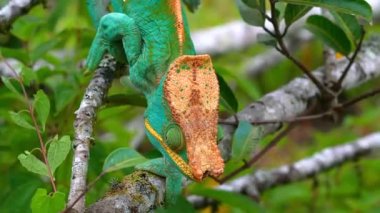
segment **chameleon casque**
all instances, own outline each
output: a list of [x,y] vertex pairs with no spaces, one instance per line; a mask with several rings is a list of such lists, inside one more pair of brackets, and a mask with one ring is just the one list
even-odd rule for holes
[[[181,193],[183,175],[193,180],[200,181],[208,175],[216,177],[222,174],[224,169],[224,163],[217,146],[219,91],[218,81],[209,55],[196,55],[189,31],[181,0],[111,0],[112,13],[105,13],[106,5],[103,0],[87,0],[90,14],[97,28],[97,32],[90,49],[86,64],[88,70],[95,70],[105,53],[111,53],[118,61],[128,63],[131,83],[144,94],[147,100],[147,107],[144,114],[145,120],[146,133],[152,145],[162,153],[163,158],[154,159],[138,166],[138,169],[146,170],[166,178],[166,203],[173,204],[176,200],[177,195]],[[199,0],[184,0],[185,4],[192,10],[199,4]]]

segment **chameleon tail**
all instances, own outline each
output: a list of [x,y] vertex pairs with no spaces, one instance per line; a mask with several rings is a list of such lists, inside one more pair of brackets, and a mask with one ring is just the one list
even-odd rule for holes
[[107,8],[107,7],[109,4],[109,0],[86,0],[87,8],[89,12],[91,18],[94,25],[95,25],[97,29],[101,18],[101,17],[108,13]]

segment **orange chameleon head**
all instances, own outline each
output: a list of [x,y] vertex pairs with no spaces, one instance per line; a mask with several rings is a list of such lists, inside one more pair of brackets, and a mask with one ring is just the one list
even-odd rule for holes
[[223,173],[224,169],[224,163],[217,145],[219,92],[219,88],[218,81],[209,55],[184,55],[177,58],[170,66],[164,84],[164,96],[170,109],[173,121],[179,126],[183,134],[186,146],[186,151],[192,175],[195,180],[201,180],[208,175],[217,177]]

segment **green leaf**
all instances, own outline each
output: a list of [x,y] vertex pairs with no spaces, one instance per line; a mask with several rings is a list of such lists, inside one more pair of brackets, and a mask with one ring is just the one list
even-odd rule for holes
[[154,210],[156,211],[153,212],[160,213],[177,213],[179,212],[179,208],[181,213],[195,213],[197,212],[194,208],[192,204],[185,198],[183,196],[179,195],[178,197],[177,195],[177,200],[175,204],[164,207],[160,207]]
[[38,119],[42,127],[42,131],[45,131],[45,126],[50,110],[50,103],[48,98],[45,93],[41,90],[40,90],[35,94],[34,99],[34,104],[33,102],[34,109],[37,113]]
[[147,105],[146,99],[145,98],[142,94],[138,93],[132,93],[130,94],[119,94],[108,96],[105,101],[105,105],[108,107],[120,106],[127,105],[135,106],[146,107]]
[[31,205],[32,213],[58,213],[65,209],[65,194],[61,192],[56,192],[51,196],[47,194],[47,190],[43,188],[39,188],[35,193],[32,199]]
[[217,76],[220,88],[220,103],[228,112],[232,113],[236,113],[238,109],[238,102],[233,92],[221,75],[217,74]]
[[184,5],[185,4],[189,11],[194,12],[195,12],[195,10],[199,7],[200,3],[200,0],[183,0]]
[[[30,64],[30,60],[29,55],[26,51],[25,48],[16,49],[12,48],[8,48],[2,47],[0,49],[1,54],[5,57],[3,58],[13,58],[18,60],[25,64]],[[13,25],[12,26],[13,28]]]
[[343,13],[356,15],[364,18],[367,22],[371,22],[372,16],[372,10],[370,5],[364,0],[279,0],[279,2],[284,2],[292,4],[308,6],[315,7],[320,7],[328,9],[332,11],[340,12]]
[[52,173],[53,175],[56,169],[66,158],[71,149],[71,141],[69,136],[64,136],[57,140],[56,138],[51,142],[49,147],[47,156],[49,164]]
[[110,153],[105,160],[103,167],[103,171],[106,172],[110,172],[130,167],[132,167],[138,164],[145,162],[147,159],[145,158],[135,150],[134,149],[126,148],[119,148]]
[[257,38],[258,42],[268,46],[275,47],[277,44],[277,40],[271,36],[265,33],[261,33],[257,35]]
[[12,92],[15,94],[19,95],[17,96],[22,96],[22,95],[15,87],[11,81],[12,80],[3,76],[1,77],[2,81],[7,88]]
[[337,23],[343,30],[346,34],[351,42],[352,47],[354,47],[356,44],[356,40],[357,42],[360,38],[362,33],[362,27],[359,23],[359,22],[355,16],[341,13],[333,12],[330,13],[334,16],[334,17]]
[[287,4],[285,11],[285,22],[287,26],[289,26],[297,20],[306,14],[312,7],[300,5]]
[[35,130],[35,127],[28,122],[29,119],[30,121],[30,116],[28,111],[24,110],[18,112],[16,112],[18,113],[10,111],[10,113],[9,111],[10,117],[14,123],[22,127],[29,129]]
[[231,71],[220,66],[215,65],[214,67],[217,73],[225,77],[230,77],[234,79],[239,87],[248,95],[253,99],[258,99],[261,97],[261,93],[257,85],[253,84],[251,80],[247,78],[241,77],[243,76],[239,73]]
[[39,59],[45,54],[53,49],[61,42],[61,38],[57,37],[54,38],[56,39],[52,39],[47,41],[46,40],[39,45],[34,49],[32,50],[30,55],[32,61],[35,61]]
[[26,151],[25,154],[22,154],[18,155],[18,158],[20,162],[28,171],[42,175],[46,176],[50,176],[48,174],[47,166],[41,161],[31,153]]
[[240,161],[245,159],[251,155],[262,136],[262,128],[259,126],[253,126],[249,122],[245,121],[240,121],[237,129],[234,134],[233,138],[232,153],[232,160],[236,161]]
[[254,26],[263,26],[265,21],[265,19],[263,15],[260,11],[260,10],[256,8],[252,8],[247,5],[241,0],[236,0],[236,3],[238,7],[240,14],[243,20],[247,23]]
[[246,196],[233,192],[222,190],[212,189],[206,188],[198,184],[196,187],[190,189],[190,193],[193,194],[202,196],[214,199],[230,206],[238,208],[244,212],[264,212],[263,208],[259,205],[253,200]]
[[25,85],[29,86],[31,82],[35,81],[37,80],[37,76],[35,72],[30,68],[26,66],[22,65],[21,72],[22,78]]
[[5,191],[6,195],[0,204],[0,208],[2,212],[13,213],[17,213],[24,212],[26,213],[31,211],[29,210],[32,197],[38,187],[41,187],[42,183],[33,178],[29,178],[31,179],[25,181],[19,182],[16,186],[12,187],[10,191],[8,192]]
[[261,9],[264,13],[265,9],[265,0],[243,0],[241,1],[249,7],[253,9]]
[[309,30],[315,35],[319,38],[323,40],[324,44],[325,43],[337,51],[345,55],[349,54],[351,50],[351,45],[350,41],[344,31],[338,26],[325,17],[317,15],[312,15],[307,19],[306,24],[307,29]]

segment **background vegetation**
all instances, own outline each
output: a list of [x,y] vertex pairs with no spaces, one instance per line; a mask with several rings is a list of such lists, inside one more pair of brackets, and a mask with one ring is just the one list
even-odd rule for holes
[[[47,177],[27,171],[20,163],[18,156],[27,150],[41,159],[40,142],[36,131],[30,128],[23,128],[19,118],[24,116],[13,114],[27,109],[30,104],[38,105],[36,99],[44,101],[48,98],[50,110],[38,112],[38,124],[43,130],[41,134],[43,142],[50,142],[50,148],[56,140],[66,140],[65,135],[73,137],[73,129],[74,113],[77,108],[91,77],[83,75],[83,61],[86,56],[95,31],[89,20],[84,1],[67,0],[63,1],[48,1],[45,8],[41,5],[36,6],[27,14],[21,17],[12,25],[11,34],[6,37],[0,37],[0,50],[3,58],[14,58],[20,61],[19,65],[10,64],[18,72],[22,73],[28,101],[23,98],[22,89],[16,80],[5,77],[0,82],[0,170],[2,174],[0,178],[0,212],[30,212],[31,200],[38,188],[46,188],[48,193],[53,191]],[[303,212],[328,210],[330,212],[378,212],[380,208],[380,165],[378,156],[349,163],[305,181],[271,189],[262,194],[260,203],[267,212]],[[357,139],[369,133],[379,131],[380,109],[380,97],[374,97],[354,106],[343,119],[335,123],[327,121],[313,122],[305,122],[294,130],[256,164],[254,168],[269,168],[296,161],[326,147]],[[223,76],[235,93],[241,110],[249,103],[278,88],[300,74],[296,66],[286,59],[257,76],[248,77],[244,69],[247,61],[270,48],[262,44],[255,44],[243,50],[230,52],[213,58],[214,66],[223,68]],[[112,107],[102,107],[99,112],[94,132],[94,144],[91,149],[91,155],[88,174],[91,181],[101,172],[104,161],[109,153],[118,148],[131,146],[131,142],[141,133],[141,127],[132,127],[140,119],[145,108],[132,105]],[[192,31],[225,23],[240,18],[239,12],[233,1],[223,0],[203,0],[200,9],[194,14],[188,14],[190,25]],[[302,44],[295,54],[311,70],[323,65],[323,46],[321,40],[313,40]],[[87,194],[87,203],[92,203],[99,199],[113,183],[132,171],[131,168],[105,175]],[[62,192],[65,200],[69,190],[72,159],[72,151],[54,173],[57,190]],[[375,79],[357,88],[344,93],[344,99],[354,97],[380,84],[380,79]],[[127,94],[136,92],[121,81],[115,80],[109,94]],[[155,157],[160,154],[152,149],[146,138],[143,143],[138,146],[138,151],[148,157]],[[368,35],[380,33],[379,22],[365,27]],[[239,207],[224,205],[220,210],[239,212]],[[262,139],[258,147],[264,146],[271,138]],[[42,114],[46,114],[46,122],[40,118]],[[43,91],[46,96],[38,95],[38,91]],[[212,185],[211,180],[204,183]],[[0,6],[7,2],[2,0]]]

